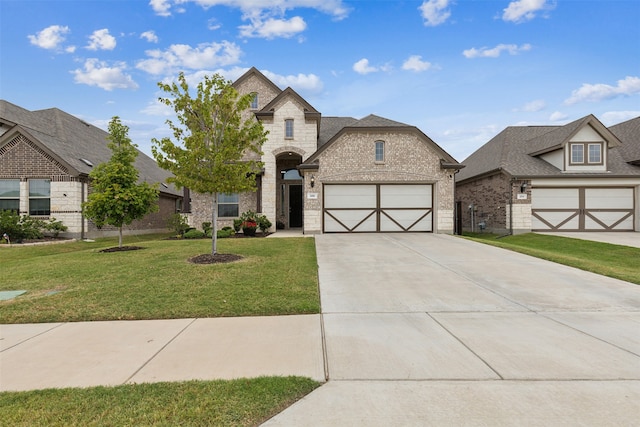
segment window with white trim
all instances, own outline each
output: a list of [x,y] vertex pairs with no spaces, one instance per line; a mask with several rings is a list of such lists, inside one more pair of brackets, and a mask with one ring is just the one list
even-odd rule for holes
[[29,179],[29,215],[34,216],[46,216],[50,215],[50,207],[51,183],[50,179]]
[[253,100],[252,98],[250,109],[254,110],[258,109],[258,93],[254,93],[253,96]]
[[289,139],[293,139],[294,135],[294,120],[292,119],[285,119],[285,138]]
[[20,183],[19,179],[0,179],[0,211],[5,210],[15,211],[17,213],[19,212],[20,198]]
[[570,165],[603,165],[603,143],[598,142],[594,143],[580,142],[570,144]]
[[583,164],[584,162],[584,145],[582,144],[571,144],[571,159],[570,163],[573,164]]
[[375,144],[375,162],[378,163],[383,163],[385,160],[385,145],[384,141],[376,141]]
[[239,198],[238,193],[226,194],[222,193],[218,193],[218,217],[239,217]]
[[593,164],[601,164],[602,162],[602,145],[598,143],[596,144],[588,144],[588,163]]

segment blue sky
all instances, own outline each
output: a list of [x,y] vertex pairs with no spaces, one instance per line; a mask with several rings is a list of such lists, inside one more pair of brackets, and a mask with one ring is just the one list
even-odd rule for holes
[[117,114],[130,128],[130,136],[143,152],[150,154],[151,139],[169,135],[165,122],[173,113],[157,103],[159,81],[170,81],[182,70],[195,85],[205,74],[219,73],[232,80],[254,65],[284,90],[289,85],[325,116],[348,116],[360,118],[372,113],[418,127],[460,162],[508,125],[563,124],[592,113],[608,126],[640,115],[640,0],[499,0],[355,1],[323,0],[0,0],[0,98],[31,110],[56,107],[105,129],[110,119]]

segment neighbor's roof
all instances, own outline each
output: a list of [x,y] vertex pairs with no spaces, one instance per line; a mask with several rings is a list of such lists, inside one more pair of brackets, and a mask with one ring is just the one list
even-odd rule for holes
[[623,158],[626,162],[640,166],[640,116],[633,119],[620,123],[609,128],[622,142],[622,144],[619,148]]
[[[83,160],[86,160],[95,166],[111,159],[112,152],[108,147],[108,133],[65,112],[55,108],[34,111],[30,111],[4,100],[0,100],[0,118],[9,128],[0,137],[0,146],[7,142],[17,133],[25,134],[31,141],[41,146],[42,149],[68,168],[71,175],[88,175],[93,168]],[[140,180],[152,183],[166,183],[166,179],[173,175],[160,168],[154,160],[138,150],[138,154],[135,165],[139,172]],[[177,195],[182,195],[172,184],[158,188],[161,192]]]
[[[515,177],[567,176],[560,170],[532,153],[540,154],[561,148],[565,141],[569,140],[581,127],[588,124],[593,125],[595,117],[591,116],[586,117],[563,126],[516,126],[508,127],[497,135],[462,162],[466,167],[457,174],[456,181],[461,182],[479,176],[499,172],[504,172]],[[607,139],[612,141],[613,148],[608,149],[608,175],[638,176],[640,169],[629,164],[625,160],[620,149],[622,145],[620,139],[607,129],[597,128],[597,132],[606,134]],[[600,172],[587,172],[583,175],[603,174]]]

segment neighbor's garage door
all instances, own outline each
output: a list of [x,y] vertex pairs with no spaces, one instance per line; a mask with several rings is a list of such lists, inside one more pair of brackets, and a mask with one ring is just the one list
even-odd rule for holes
[[532,188],[532,231],[633,231],[634,217],[634,192],[632,188]]
[[335,232],[401,232],[412,231],[431,232],[433,228],[433,186],[429,184],[325,184],[323,193],[324,197],[323,206],[323,230],[328,233]]

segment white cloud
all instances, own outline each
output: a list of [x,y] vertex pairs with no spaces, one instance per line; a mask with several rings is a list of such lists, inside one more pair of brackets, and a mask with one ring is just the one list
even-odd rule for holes
[[76,46],[70,45],[72,46],[69,46],[64,49],[66,51],[64,52],[70,53],[74,53],[76,50]]
[[85,84],[91,86],[96,86],[108,91],[116,89],[137,89],[138,85],[133,80],[130,75],[125,73],[126,65],[121,62],[116,63],[112,66],[108,66],[106,62],[93,58],[85,60],[84,69],[77,69],[72,72],[75,82],[81,84]]
[[136,68],[140,69],[154,75],[169,74],[177,70],[188,69],[204,69],[219,66],[225,66],[234,64],[239,62],[242,51],[238,46],[231,42],[225,41],[219,43],[203,43],[194,48],[188,45],[182,44],[175,44],[163,51],[158,49],[145,51],[149,59],[141,60],[136,64]]
[[170,16],[171,14],[170,10],[171,6],[170,0],[149,0],[149,4],[157,15],[162,16]]
[[568,115],[564,113],[559,111],[555,111],[550,115],[549,120],[553,122],[561,121],[565,120],[569,117]]
[[418,9],[421,11],[425,26],[436,26],[442,24],[450,17],[451,13],[449,9],[450,0],[425,0]]
[[255,37],[259,38],[272,39],[280,37],[283,38],[289,38],[305,30],[307,25],[305,21],[300,16],[295,16],[288,20],[282,19],[268,18],[264,20],[262,17],[251,19],[251,24],[247,25],[243,25],[239,27],[241,37]]
[[353,70],[358,73],[363,75],[379,71],[379,68],[375,67],[369,65],[369,60],[365,58],[363,58],[355,63],[353,66]]
[[37,35],[28,35],[30,43],[44,49],[56,50],[60,48],[62,43],[65,41],[65,35],[71,32],[68,26],[52,25],[35,34]]
[[432,67],[431,62],[423,61],[421,56],[417,55],[412,55],[403,63],[402,68],[403,70],[407,70],[416,72],[420,72],[428,70]]
[[620,96],[627,96],[636,94],[640,94],[640,77],[628,76],[626,78],[618,81],[616,86],[599,83],[600,84],[584,84],[578,89],[573,91],[570,97],[563,102],[568,105],[569,105],[585,101],[599,101],[614,98]]
[[143,32],[140,36],[140,38],[142,38],[151,43],[158,43],[159,40],[157,36],[154,31],[151,30]]
[[502,19],[505,21],[509,21],[517,23],[533,20],[538,12],[550,10],[555,8],[555,2],[544,0],[518,0],[516,1],[512,1],[503,11]]
[[90,50],[113,50],[116,46],[116,39],[110,34],[108,29],[101,29],[93,32],[91,36],[89,36],[89,44],[85,47]]
[[537,112],[543,110],[546,106],[546,104],[544,100],[535,100],[525,104],[521,107],[514,110],[515,111],[533,112]]
[[640,109],[635,111],[617,111],[605,112],[599,117],[603,124],[609,126],[623,122],[640,116]]
[[222,25],[218,23],[218,21],[214,18],[210,18],[207,22],[207,28],[212,31],[221,28]]
[[521,52],[528,51],[533,47],[529,44],[526,44],[519,46],[515,44],[500,44],[492,48],[483,47],[479,49],[474,48],[468,49],[463,51],[463,55],[467,58],[472,58],[485,57],[496,58],[500,56],[502,52],[507,52],[511,55],[515,55]]
[[320,93],[323,88],[323,84],[320,78],[314,74],[302,74],[282,76],[265,70],[263,74],[281,88],[291,87],[298,92],[313,93]]

